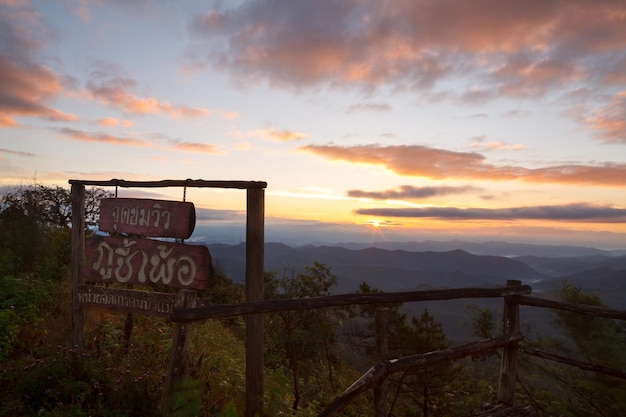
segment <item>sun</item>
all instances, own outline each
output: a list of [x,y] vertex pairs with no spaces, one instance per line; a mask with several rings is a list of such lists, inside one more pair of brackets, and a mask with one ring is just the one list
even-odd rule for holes
[[371,225],[375,228],[379,228],[381,227],[381,223],[377,220],[372,220]]

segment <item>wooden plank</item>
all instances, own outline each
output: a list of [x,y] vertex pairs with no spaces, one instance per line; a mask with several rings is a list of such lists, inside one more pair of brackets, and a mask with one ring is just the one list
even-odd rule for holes
[[526,296],[520,296],[515,299],[519,304],[523,305],[549,308],[569,311],[574,313],[601,317],[615,319],[626,320],[626,310],[618,310],[605,308],[600,306],[580,304],[568,303],[548,299]]
[[112,310],[139,313],[159,317],[167,318],[173,310],[176,300],[177,295],[172,293],[163,293],[105,287],[90,285],[79,285],[78,300],[81,305],[95,307],[104,307]]
[[[518,354],[517,345],[508,345],[503,350],[500,369],[498,393],[498,402],[514,406],[515,391],[517,380],[518,362],[517,358]],[[503,313],[503,335],[507,336],[518,333],[520,328],[519,309],[519,304],[510,296],[505,298]],[[519,286],[522,282],[518,280],[507,280],[507,286]]]
[[398,303],[420,301],[445,300],[467,298],[499,298],[507,295],[526,294],[531,293],[531,288],[525,284],[519,286],[500,288],[466,288],[435,290],[403,291],[404,292],[338,294],[328,296],[280,300],[268,300],[235,304],[229,304],[199,307],[195,309],[175,309],[170,319],[174,321],[191,321],[250,314],[267,313],[289,310],[298,311],[355,304]]
[[262,189],[267,187],[267,182],[261,181],[242,181],[204,180],[198,179],[148,181],[129,181],[121,179],[101,180],[80,180],[70,179],[68,183],[73,184],[95,186],[115,186],[131,188],[137,187],[146,188],[171,187],[225,188],[244,189]]
[[518,350],[524,353],[565,364],[578,367],[580,369],[594,372],[600,374],[614,376],[622,379],[626,379],[626,371],[582,361],[576,359],[565,357],[541,350],[529,347],[519,346]]
[[78,287],[82,282],[82,261],[84,253],[85,233],[85,186],[77,184],[72,184],[71,189],[72,219],[72,344],[79,353],[82,353],[84,342],[84,311],[78,300]]
[[[164,394],[162,412],[164,417],[171,417],[183,415],[198,415],[193,411],[197,412],[201,410],[189,410],[189,404],[185,401],[193,401],[194,393],[188,391],[193,391],[194,386],[189,383],[185,384],[185,375],[189,365],[189,350],[191,342],[192,324],[188,323],[176,323],[174,330],[170,365],[165,387]],[[197,300],[195,291],[181,290],[177,297],[176,307],[195,308]]]
[[85,262],[83,270],[84,278],[89,281],[104,282],[113,282],[145,285],[160,284],[178,288],[195,289],[202,289],[206,288],[213,271],[211,257],[207,247],[202,245],[191,245],[147,239],[136,239],[125,237],[88,238],[85,243]]
[[373,366],[317,415],[317,417],[328,417],[335,416],[356,399],[358,395],[368,390],[392,374],[409,370],[418,370],[439,363],[459,359],[496,348],[506,346],[521,340],[523,336],[519,333],[514,335],[508,335],[479,341],[443,350],[436,351],[384,361]]
[[165,237],[186,239],[190,237],[194,230],[196,218],[194,204],[190,202],[184,202],[164,200],[125,198],[105,198],[100,201],[100,207],[99,230],[108,232],[128,233],[151,237]]
[[[388,341],[389,337],[390,308],[386,307],[380,307],[376,309],[375,321],[376,325],[376,336],[377,358],[380,363],[389,359]],[[374,385],[374,394],[375,416],[378,417],[385,417],[388,415],[387,408],[387,400],[389,388],[387,379],[383,379]]]
[[[264,258],[264,189],[248,189],[247,194],[246,252],[246,301],[251,302],[256,302],[263,299]],[[263,414],[264,378],[264,326],[262,313],[246,316],[246,384],[245,417],[255,417]]]

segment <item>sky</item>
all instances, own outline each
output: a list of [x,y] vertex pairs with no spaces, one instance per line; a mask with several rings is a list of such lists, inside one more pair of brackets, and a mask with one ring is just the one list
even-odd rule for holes
[[[303,243],[355,241],[487,240],[592,246],[609,249],[626,248],[626,1],[582,0],[257,0],[253,1],[83,0],[0,0],[0,186],[10,187],[35,184],[68,186],[68,180],[138,180],[185,179],[266,181],[265,202],[266,240]],[[241,225],[245,215],[245,192],[225,189],[119,189],[119,196],[192,200],[198,211],[198,227],[214,241],[244,238]]]

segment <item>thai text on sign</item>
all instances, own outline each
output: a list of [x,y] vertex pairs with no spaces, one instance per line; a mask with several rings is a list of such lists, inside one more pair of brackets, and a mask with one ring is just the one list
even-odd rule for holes
[[99,229],[106,232],[123,233],[129,233],[151,237],[166,237],[186,239],[191,236],[195,226],[195,208],[194,203],[163,200],[123,198],[107,198],[100,201],[100,209]]
[[86,261],[84,268],[85,280],[114,283],[127,283],[148,285],[153,284],[161,284],[173,287],[202,289],[207,287],[209,279],[212,273],[212,261],[207,247],[200,245],[187,245],[179,243],[167,242],[157,240],[114,237],[87,239],[85,243]]
[[98,307],[106,307],[124,311],[141,313],[161,317],[168,317],[173,310],[176,300],[176,294],[150,292],[124,289],[119,289],[88,285],[79,285],[78,300],[80,304]]

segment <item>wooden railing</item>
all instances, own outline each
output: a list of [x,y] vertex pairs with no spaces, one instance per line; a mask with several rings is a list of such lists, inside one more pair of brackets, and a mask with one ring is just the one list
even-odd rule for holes
[[361,304],[380,304],[459,299],[504,298],[503,319],[503,336],[479,341],[438,351],[402,358],[382,360],[373,366],[325,408],[317,417],[328,417],[336,415],[366,390],[375,390],[375,416],[385,416],[384,396],[380,393],[387,377],[394,373],[424,368],[437,363],[454,360],[491,351],[498,348],[502,349],[498,394],[497,398],[499,403],[513,406],[517,379],[517,356],[519,352],[563,363],[599,373],[626,379],[626,371],[580,361],[521,345],[524,336],[520,331],[519,306],[523,305],[562,310],[583,314],[622,320],[626,320],[626,311],[609,309],[593,306],[566,303],[528,296],[532,290],[529,285],[521,285],[520,281],[507,281],[507,286],[500,288],[466,288],[386,293],[352,294],[343,294],[301,299],[269,300],[237,304],[204,306],[193,308],[175,308],[171,316],[172,322],[187,323],[209,319],[241,315],[258,314],[292,310],[304,310]]

